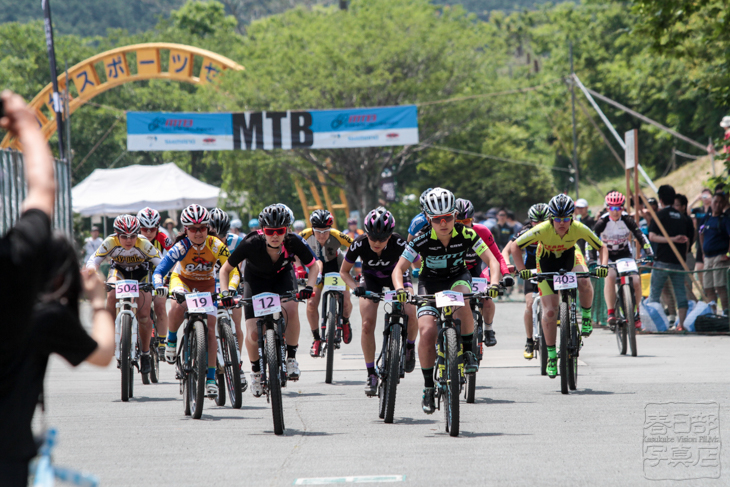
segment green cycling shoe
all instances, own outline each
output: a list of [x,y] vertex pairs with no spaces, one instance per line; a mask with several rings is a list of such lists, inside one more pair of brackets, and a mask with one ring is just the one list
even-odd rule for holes
[[547,363],[547,367],[546,369],[548,377],[552,379],[556,378],[557,374],[557,357],[554,358],[548,357]]

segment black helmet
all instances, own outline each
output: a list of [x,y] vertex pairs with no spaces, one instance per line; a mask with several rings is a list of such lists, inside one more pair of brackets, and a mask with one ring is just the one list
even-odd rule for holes
[[266,227],[271,228],[276,228],[287,227],[291,224],[289,211],[277,204],[267,206],[267,207],[262,210],[258,218],[258,220],[262,228]]
[[560,194],[553,197],[549,202],[548,206],[551,218],[573,217],[574,209],[574,202],[567,194]]
[[474,208],[472,203],[468,200],[460,198],[456,200],[455,206],[457,213],[456,220],[463,220],[473,218],[474,214]]
[[383,207],[379,207],[369,212],[364,221],[364,226],[368,236],[374,240],[382,241],[388,238],[394,232],[395,226],[395,220],[391,213]]
[[329,211],[322,209],[318,209],[313,212],[310,217],[310,221],[313,228],[324,228],[331,227],[334,221],[333,217]]
[[548,219],[549,213],[548,209],[548,205],[543,203],[539,203],[530,207],[528,211],[528,217],[531,221],[536,222],[542,222]]
[[225,237],[230,229],[230,220],[228,214],[220,208],[214,208],[209,211],[210,219],[210,225],[216,232],[220,236]]

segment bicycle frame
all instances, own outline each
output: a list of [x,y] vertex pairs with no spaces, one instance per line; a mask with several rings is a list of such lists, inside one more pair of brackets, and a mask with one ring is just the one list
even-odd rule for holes
[[344,300],[344,294],[340,291],[327,291],[321,294],[322,306],[322,310],[320,318],[321,320],[321,337],[327,337],[326,331],[327,325],[326,319],[329,309],[330,296],[334,296],[336,299],[336,304],[337,308],[335,311],[337,318],[336,328],[337,327],[335,342],[339,345],[341,340],[340,331],[343,320]]
[[286,345],[285,338],[286,324],[281,313],[276,313],[272,315],[268,315],[257,320],[257,326],[258,338],[257,343],[259,355],[259,360],[260,370],[262,374],[262,381],[264,392],[267,397],[267,403],[269,400],[269,392],[267,371],[265,359],[265,352],[264,341],[265,331],[269,329],[274,329],[276,335],[278,355],[278,360],[280,364],[280,380],[283,388],[287,381],[286,356]]
[[387,370],[385,363],[385,351],[388,350],[388,343],[389,339],[393,339],[391,331],[394,324],[401,324],[401,355],[399,358],[399,377],[402,378],[405,376],[405,355],[407,339],[408,323],[408,316],[405,311],[404,306],[400,303],[394,301],[390,312],[385,312],[385,321],[386,325],[383,331],[383,345],[377,361],[379,365],[378,370],[381,375]]
[[218,343],[217,352],[218,363],[225,366],[225,360],[223,354],[223,344],[220,337],[219,328],[220,319],[228,319],[232,326],[233,336],[234,337],[238,363],[242,362],[239,347],[238,338],[236,335],[235,330],[230,312],[226,308],[219,304],[217,311],[216,327],[215,331],[216,335],[216,339]]

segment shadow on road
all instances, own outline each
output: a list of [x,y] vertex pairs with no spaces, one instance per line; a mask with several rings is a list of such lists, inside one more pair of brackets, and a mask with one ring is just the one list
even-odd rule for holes
[[[180,400],[180,398],[176,397],[147,397],[143,396],[141,397],[134,397],[130,398],[129,402],[166,402]],[[119,403],[124,402],[118,399],[112,402]]]
[[[475,398],[475,404],[513,404],[517,402],[515,401],[509,400],[505,400],[486,398]],[[522,401],[519,403],[524,404],[528,404],[532,402],[522,402]]]
[[[401,418],[394,418],[393,424],[410,425],[429,424],[433,424],[438,422],[434,419],[415,419],[407,417]],[[377,421],[372,422],[378,424],[383,424],[385,423],[381,420]]]
[[617,394],[621,395],[636,394],[636,392],[623,392],[603,391],[588,389],[579,389],[581,390],[571,391],[570,394],[583,395],[612,395]]
[[288,392],[283,393],[283,396],[288,397],[304,397],[327,396],[332,396],[336,395],[341,396],[345,394],[325,394],[317,392],[304,393],[300,392],[286,391]]

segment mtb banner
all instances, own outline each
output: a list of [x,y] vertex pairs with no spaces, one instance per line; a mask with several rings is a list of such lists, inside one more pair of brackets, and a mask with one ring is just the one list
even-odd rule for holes
[[288,150],[300,148],[322,149],[414,145],[419,142],[416,105],[407,106],[329,110],[286,111],[221,113],[193,113],[127,112],[128,151],[160,151],[281,149]]

